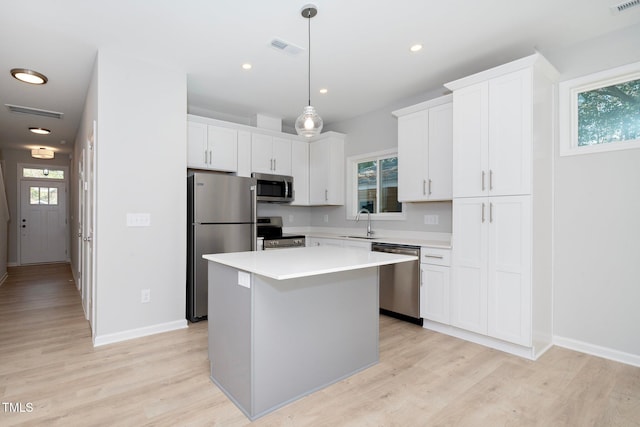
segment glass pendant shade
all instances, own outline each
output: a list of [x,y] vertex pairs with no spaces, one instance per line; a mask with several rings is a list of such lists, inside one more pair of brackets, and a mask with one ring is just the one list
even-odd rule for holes
[[309,138],[319,135],[322,129],[323,125],[323,120],[317,113],[313,106],[305,106],[303,112],[297,119],[295,123],[295,129],[298,134],[303,136]]

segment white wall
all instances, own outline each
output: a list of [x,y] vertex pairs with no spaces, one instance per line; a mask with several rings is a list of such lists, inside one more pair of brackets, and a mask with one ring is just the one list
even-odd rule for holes
[[[103,50],[98,53],[98,94],[97,171],[97,225],[96,232],[97,262],[97,318],[95,341],[101,343],[185,325],[186,228],[186,74],[181,71],[168,69],[117,53]],[[151,227],[126,227],[126,213],[150,213]],[[140,303],[141,289],[151,289],[151,303]]]
[[[640,298],[640,149],[565,157],[560,157],[556,146],[555,170],[554,307],[554,334],[560,344],[640,365],[640,311],[637,306]],[[562,71],[561,81],[640,60],[640,25],[619,32],[618,37],[610,35],[575,46],[563,52],[555,52],[547,56]],[[561,120],[560,127],[569,125]]]

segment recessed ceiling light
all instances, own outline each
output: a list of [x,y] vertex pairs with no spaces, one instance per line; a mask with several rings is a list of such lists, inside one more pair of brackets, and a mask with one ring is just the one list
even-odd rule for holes
[[420,51],[423,47],[423,45],[421,44],[415,44],[411,46],[410,49],[411,52],[416,52]]
[[20,68],[15,68],[10,71],[11,75],[15,78],[21,81],[32,84],[39,85],[45,84],[48,80],[46,76],[38,72],[32,70]]
[[52,132],[48,129],[39,127],[29,127],[29,130],[33,133],[44,135],[50,134]]
[[249,63],[246,63],[242,64],[242,69],[247,70],[248,70],[252,69],[252,65]]
[[328,89],[324,88],[322,88],[318,91],[322,94],[326,94],[328,93]]

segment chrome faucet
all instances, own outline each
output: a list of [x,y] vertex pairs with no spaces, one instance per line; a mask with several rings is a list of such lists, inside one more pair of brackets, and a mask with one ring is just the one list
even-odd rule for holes
[[373,232],[371,228],[371,214],[369,210],[365,208],[363,208],[357,213],[356,218],[357,223],[360,219],[360,214],[362,213],[366,213],[367,215],[367,237],[371,237],[373,234]]

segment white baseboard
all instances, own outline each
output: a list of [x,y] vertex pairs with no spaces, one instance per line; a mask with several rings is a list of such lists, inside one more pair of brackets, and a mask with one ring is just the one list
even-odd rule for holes
[[146,336],[170,331],[187,328],[188,324],[186,319],[182,319],[176,321],[159,324],[141,328],[129,330],[112,334],[100,335],[94,337],[93,342],[94,347],[110,344]]
[[20,264],[16,262],[8,262],[7,265],[9,267],[15,267],[20,266]]
[[554,345],[576,351],[607,359],[626,364],[638,367],[640,367],[640,355],[628,353],[597,345],[560,336],[553,336]]

